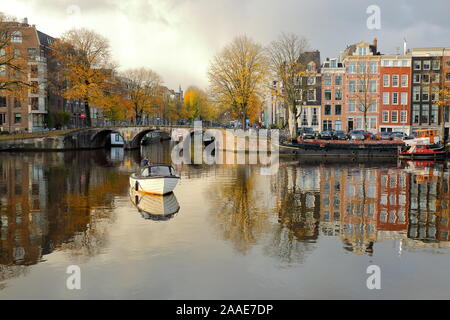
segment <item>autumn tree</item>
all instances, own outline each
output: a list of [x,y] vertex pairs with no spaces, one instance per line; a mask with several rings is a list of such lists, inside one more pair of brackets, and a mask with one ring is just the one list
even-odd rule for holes
[[439,105],[441,109],[440,115],[441,129],[443,141],[445,138],[445,116],[446,110],[448,111],[449,106],[450,108],[450,87],[445,87],[444,89],[440,90],[439,95],[439,100],[437,100],[437,104]]
[[162,82],[162,78],[154,71],[147,68],[139,68],[137,69],[130,69],[122,73],[122,75],[126,80],[125,87],[126,93],[132,103],[135,120],[137,124],[141,124],[144,113],[149,113],[154,111],[155,105],[160,96],[160,89]]
[[240,115],[245,129],[249,103],[253,96],[262,94],[263,90],[263,84],[266,83],[268,72],[268,59],[261,45],[245,35],[237,37],[218,54],[213,59],[208,71],[208,75],[211,92],[215,100],[220,103],[231,106],[235,113]]
[[297,137],[297,127],[298,119],[302,113],[302,105],[297,102],[304,100],[302,95],[306,93],[306,89],[302,87],[304,83],[301,78],[307,74],[306,66],[303,58],[309,47],[308,41],[304,38],[298,36],[294,34],[288,34],[282,33],[277,40],[274,41],[268,46],[267,51],[270,58],[270,64],[272,75],[282,83],[282,90],[277,93],[280,98],[285,101],[288,107],[288,116],[289,132],[292,138]]
[[185,93],[184,98],[183,114],[184,118],[191,120],[197,120],[195,119],[206,120],[212,120],[213,117],[212,112],[212,107],[208,96],[206,92],[194,86],[190,86]]
[[66,85],[63,94],[66,99],[73,99],[83,101],[87,124],[89,127],[91,124],[91,116],[90,107],[93,101],[98,101],[104,95],[104,90],[108,85],[108,77],[113,67],[110,61],[110,49],[108,40],[104,37],[90,30],[84,29],[73,29],[63,34],[61,38],[55,41],[53,45],[53,52],[56,56],[62,68],[66,81]]

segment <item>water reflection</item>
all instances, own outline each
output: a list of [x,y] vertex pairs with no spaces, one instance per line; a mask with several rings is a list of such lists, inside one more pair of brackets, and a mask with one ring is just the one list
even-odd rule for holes
[[[303,163],[282,161],[278,173],[272,176],[261,176],[258,166],[232,165],[194,165],[177,167],[184,179],[178,190],[179,200],[174,194],[164,197],[139,194],[129,188],[129,174],[136,171],[143,156],[148,156],[154,163],[170,163],[170,144],[163,144],[132,152],[98,150],[90,152],[0,154],[0,290],[5,280],[27,275],[29,266],[41,262],[54,251],[63,251],[73,264],[103,253],[112,245],[112,231],[117,227],[121,212],[129,213],[137,208],[145,219],[170,220],[163,224],[155,224],[139,219],[143,227],[162,233],[173,225],[185,245],[194,241],[195,233],[213,230],[212,234],[231,247],[238,257],[254,254],[257,249],[265,256],[274,258],[282,266],[307,263],[311,253],[317,250],[331,250],[319,241],[325,239],[338,244],[339,252],[349,252],[359,255],[377,255],[377,243],[395,240],[396,249],[400,255],[403,251],[428,251],[450,248],[449,219],[450,181],[447,163],[415,162],[384,164],[332,164]],[[214,260],[219,254],[212,250],[204,256]],[[160,245],[176,249],[172,244],[162,238]],[[184,214],[172,219],[180,210],[180,204]],[[141,252],[143,259],[151,259]],[[120,205],[127,209],[120,212]],[[135,237],[143,236],[137,232]]]
[[140,192],[134,190],[134,188],[130,188],[130,198],[132,202],[136,207],[143,218],[145,219],[157,221],[166,221],[171,219],[179,212],[180,208],[179,204],[176,197],[174,193],[169,194],[164,196],[147,194]]

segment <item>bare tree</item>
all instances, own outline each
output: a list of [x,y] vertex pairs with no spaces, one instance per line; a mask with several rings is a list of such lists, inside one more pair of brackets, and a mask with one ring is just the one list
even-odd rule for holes
[[215,100],[223,105],[230,105],[235,114],[239,115],[242,118],[244,130],[246,126],[246,121],[248,114],[248,108],[252,100],[261,95],[263,91],[263,85],[266,81],[268,73],[268,60],[261,45],[245,35],[237,37],[218,54],[214,57],[209,69],[208,74],[210,85],[210,90]]
[[[372,79],[372,75],[370,72],[369,63],[365,62],[364,68],[358,71],[356,89],[357,92],[354,96],[359,112],[363,113],[363,122],[364,130],[367,131],[367,114],[370,110],[371,106],[378,101],[374,95],[376,88],[371,88],[370,84]],[[358,67],[361,68],[361,65]]]
[[140,68],[136,69],[131,69],[124,71],[122,75],[125,79],[125,91],[132,103],[136,123],[141,124],[145,112],[150,112],[155,104],[155,99],[160,98],[160,88],[163,81],[159,74],[150,69],[144,68]]
[[271,43],[267,49],[270,60],[272,75],[282,82],[282,89],[280,93],[281,98],[284,100],[288,107],[288,116],[289,132],[292,138],[297,137],[297,122],[302,113],[302,106],[298,102],[304,100],[303,96],[306,92],[302,78],[306,73],[306,66],[303,60],[303,56],[308,49],[309,45],[307,40],[294,34],[288,34],[282,33],[279,38]]

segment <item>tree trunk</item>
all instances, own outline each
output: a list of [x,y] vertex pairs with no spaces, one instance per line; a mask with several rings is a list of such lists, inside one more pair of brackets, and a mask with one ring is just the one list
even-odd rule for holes
[[289,132],[292,139],[296,139],[297,137],[297,127],[298,129],[297,120],[297,109],[295,105],[293,107],[289,108]]
[[91,121],[91,116],[89,102],[87,96],[84,100],[84,105],[85,115],[86,123],[88,127],[91,127],[92,122]]

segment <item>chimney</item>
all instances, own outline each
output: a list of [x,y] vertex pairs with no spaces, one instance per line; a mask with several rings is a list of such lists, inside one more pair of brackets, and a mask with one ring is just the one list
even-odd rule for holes
[[407,53],[407,42],[405,37],[404,42],[404,53],[402,54],[406,55]]
[[28,19],[26,16],[23,20],[23,24],[28,25]]
[[374,51],[377,52],[377,38],[374,38],[373,43]]

